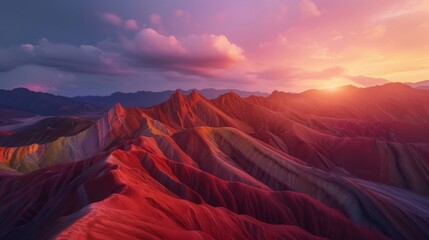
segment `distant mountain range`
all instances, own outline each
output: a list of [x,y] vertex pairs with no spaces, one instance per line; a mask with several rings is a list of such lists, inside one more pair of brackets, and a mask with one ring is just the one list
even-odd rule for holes
[[[15,118],[29,117],[37,115],[48,116],[79,115],[88,113],[103,112],[111,108],[118,103],[125,107],[137,107],[146,108],[151,107],[166,101],[177,91],[184,95],[188,95],[194,90],[169,90],[160,92],[140,91],[133,93],[128,93],[116,92],[109,96],[86,96],[68,97],[39,92],[35,92],[24,88],[17,88],[12,90],[0,90],[0,125],[12,124],[16,123]],[[195,90],[200,94],[207,99],[214,99],[226,93],[232,92],[243,98],[254,96],[268,97],[269,93],[244,91],[232,89],[225,89],[221,90],[209,88],[209,89]],[[429,80],[416,83],[407,83],[403,84],[418,89],[429,90]]]
[[424,80],[426,81],[422,81],[414,83],[404,83],[414,88],[426,90],[429,90],[429,80]]
[[[87,103],[71,98],[50,94],[48,93],[34,92],[24,88],[18,88],[11,90],[0,90],[0,115],[9,115],[9,117],[18,117],[25,113],[29,114],[44,115],[68,115],[89,112],[101,111],[102,108],[89,103]],[[9,110],[20,111],[13,113]]]
[[[11,90],[0,90],[0,122],[9,123],[11,119],[24,116],[39,115],[43,115],[47,116],[54,115],[73,115],[78,114],[104,111],[112,107],[118,103],[126,107],[150,107],[165,101],[176,91],[171,90],[159,92],[141,91],[133,93],[126,93],[118,92],[108,96],[90,96],[68,97],[60,96],[47,93],[34,92],[24,88],[18,88]],[[248,97],[252,95],[257,96],[267,96],[267,93],[259,92],[250,92],[231,89],[220,90],[214,89],[204,89],[198,90],[200,94],[209,99],[212,99],[228,92],[233,92],[237,94],[241,97]],[[179,90],[182,94],[187,95],[193,90]]]
[[[142,107],[144,108],[153,106],[165,101],[168,100],[171,95],[177,91],[181,91],[180,92],[185,95],[189,95],[193,90],[185,90],[179,89],[175,91],[169,90],[160,92],[142,91],[137,92],[133,93],[128,93],[116,92],[109,96],[84,96],[74,97],[73,99],[81,102],[85,102],[107,108],[111,108],[113,106],[118,103],[125,107]],[[209,88],[211,89],[207,89],[197,90],[201,95],[208,99],[213,99],[219,96],[229,92],[233,92],[241,97],[258,96],[268,96],[268,93],[260,92],[254,92],[244,91],[233,89],[225,89],[221,90]]]

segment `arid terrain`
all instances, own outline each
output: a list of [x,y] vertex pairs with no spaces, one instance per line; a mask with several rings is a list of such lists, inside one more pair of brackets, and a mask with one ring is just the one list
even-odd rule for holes
[[429,239],[429,91],[416,89],[400,84],[388,84],[370,88],[359,88],[348,86],[327,90],[312,90],[297,94],[274,92],[268,96],[242,98],[233,93],[227,93],[209,101],[195,90],[186,96],[179,92],[174,93],[167,101],[149,108],[124,108],[119,103],[96,119],[65,116],[48,117],[8,131],[0,132],[0,239],[7,239],[281,239]]

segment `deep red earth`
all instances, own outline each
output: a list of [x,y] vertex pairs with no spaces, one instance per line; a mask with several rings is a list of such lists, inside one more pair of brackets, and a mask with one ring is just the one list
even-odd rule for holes
[[362,89],[349,86],[332,91],[309,91],[299,94],[275,92],[267,97],[241,98],[233,93],[225,94],[214,100],[207,100],[195,91],[187,97],[177,92],[166,102],[148,109],[126,108],[117,105],[95,122],[63,118],[46,120],[20,130],[0,133],[0,217],[0,239],[356,239],[429,239],[429,91],[419,90],[400,84],[389,84],[384,86]]

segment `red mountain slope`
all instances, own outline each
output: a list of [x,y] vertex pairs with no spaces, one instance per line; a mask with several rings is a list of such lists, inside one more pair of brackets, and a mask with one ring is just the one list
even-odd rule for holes
[[[429,105],[427,92],[398,85],[365,89],[345,88],[331,93],[316,91],[294,94],[275,93],[266,98],[254,97],[243,99],[233,94],[226,94],[211,102],[195,92],[186,97],[177,92],[166,102],[148,109],[124,108],[118,104],[101,118],[74,135],[68,136],[61,132],[50,132],[49,142],[27,145],[25,140],[16,140],[17,147],[0,147],[0,239],[119,239],[353,239],[427,239],[429,235],[429,214],[428,181],[429,142],[427,137]],[[401,115],[397,107],[408,107]]]

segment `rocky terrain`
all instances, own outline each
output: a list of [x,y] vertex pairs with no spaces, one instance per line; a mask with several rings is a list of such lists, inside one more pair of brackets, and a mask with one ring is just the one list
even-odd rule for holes
[[429,239],[429,91],[416,89],[398,83],[369,88],[344,87],[334,90],[313,90],[298,94],[275,92],[266,97],[254,96],[243,98],[234,93],[227,93],[209,101],[195,90],[186,96],[177,90],[167,101],[149,108],[126,108],[117,104],[97,120],[62,117],[43,119],[37,123],[0,134],[0,239],[263,239]]

